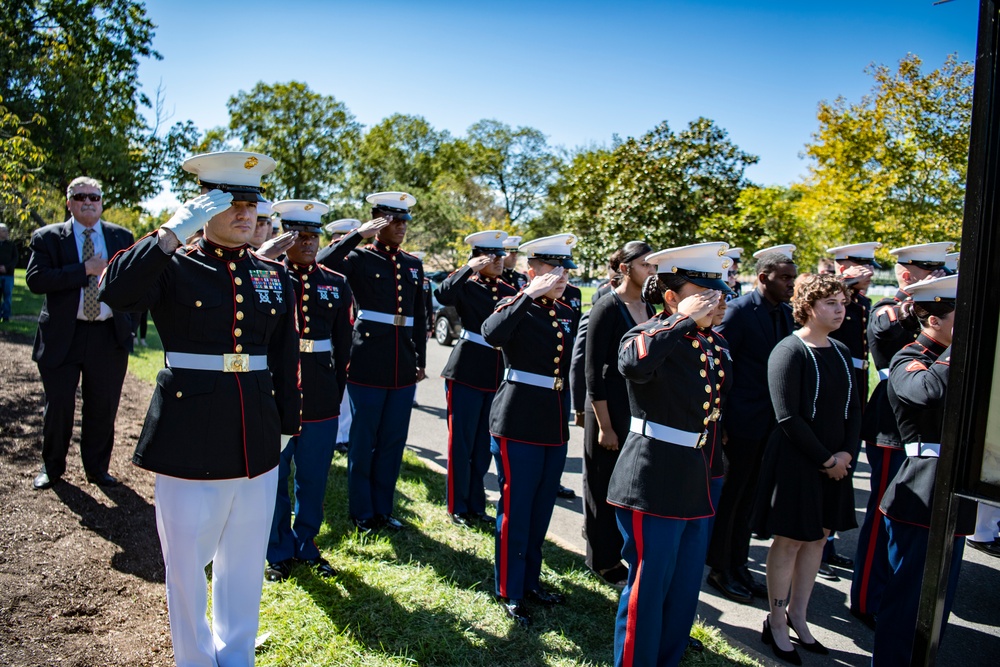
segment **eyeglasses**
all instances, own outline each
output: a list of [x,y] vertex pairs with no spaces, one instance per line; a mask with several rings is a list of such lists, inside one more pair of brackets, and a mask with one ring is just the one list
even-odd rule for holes
[[76,193],[71,196],[71,199],[77,202],[82,202],[86,200],[93,202],[99,202],[102,198],[102,194],[95,194],[91,193],[87,194],[81,193]]

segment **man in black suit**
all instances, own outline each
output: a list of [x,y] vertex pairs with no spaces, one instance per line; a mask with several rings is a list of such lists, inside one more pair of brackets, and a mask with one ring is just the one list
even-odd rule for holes
[[730,600],[751,603],[753,595],[767,599],[766,585],[754,580],[747,566],[750,538],[749,517],[756,489],[764,447],[774,424],[774,413],[767,384],[767,364],[771,351],[779,341],[793,331],[792,311],[788,304],[793,293],[797,269],[790,256],[779,252],[770,252],[759,257],[756,267],[758,282],[756,289],[731,301],[718,331],[727,339],[733,364],[733,383],[723,414],[723,446],[727,464],[726,475],[707,556],[707,564],[712,568],[707,582]]
[[68,221],[43,227],[34,232],[30,245],[32,253],[26,272],[27,287],[34,293],[45,295],[38,322],[32,357],[38,366],[46,396],[43,422],[42,469],[32,484],[36,490],[50,488],[64,473],[73,428],[76,391],[82,380],[82,401],[81,455],[88,482],[113,487],[118,481],[107,472],[114,442],[114,425],[124,378],[132,345],[132,320],[129,313],[115,311],[97,300],[99,278],[112,255],[134,244],[133,234],[126,229],[101,220],[103,195],[100,182],[88,177],[77,177],[67,187],[67,207],[72,215]]

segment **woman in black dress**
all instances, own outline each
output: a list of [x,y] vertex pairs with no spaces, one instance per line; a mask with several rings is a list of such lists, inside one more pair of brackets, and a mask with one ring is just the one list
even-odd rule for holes
[[648,276],[655,275],[655,267],[645,260],[652,251],[649,245],[640,241],[631,241],[613,254],[609,263],[615,266],[616,274],[612,279],[613,289],[598,300],[590,312],[586,338],[585,362],[588,398],[585,410],[583,486],[584,502],[584,533],[587,547],[586,560],[587,566],[610,584],[623,587],[629,572],[621,561],[622,537],[617,525],[614,508],[607,504],[608,483],[618,457],[619,449],[629,431],[630,411],[625,380],[618,370],[618,350],[622,337],[632,328],[654,316],[656,310],[642,299],[642,288]]
[[828,652],[812,635],[806,623],[806,612],[827,535],[832,531],[856,528],[853,489],[848,473],[859,448],[861,408],[858,392],[854,385],[850,353],[844,345],[828,336],[844,321],[847,293],[842,282],[831,276],[805,274],[797,280],[792,300],[793,316],[801,328],[775,346],[768,363],[768,382],[777,423],[765,450],[753,519],[753,530],[762,537],[775,536],[767,558],[767,584],[771,612],[764,622],[762,642],[771,644],[776,656],[797,665],[802,662],[790,641],[789,630],[794,630],[799,645],[811,652],[824,654]]

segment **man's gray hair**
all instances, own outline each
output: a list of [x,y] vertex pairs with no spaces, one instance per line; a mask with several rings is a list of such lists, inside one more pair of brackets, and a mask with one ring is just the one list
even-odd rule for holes
[[69,184],[67,188],[67,199],[71,198],[77,187],[83,185],[95,188],[99,190],[103,195],[103,189],[101,183],[97,180],[93,178],[85,176],[81,176],[73,179]]
[[0,223],[0,231],[9,231],[9,229],[7,225],[3,223]]

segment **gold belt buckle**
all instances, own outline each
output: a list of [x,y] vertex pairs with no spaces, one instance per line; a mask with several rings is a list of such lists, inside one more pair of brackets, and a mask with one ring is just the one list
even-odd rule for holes
[[314,349],[315,340],[310,339],[300,339],[299,350],[303,353],[312,353]]
[[704,447],[707,443],[708,436],[708,432],[706,431],[701,434],[701,435],[695,448],[700,449]]
[[557,391],[561,391],[564,385],[563,378],[559,377],[555,377],[553,384],[553,389]]
[[869,366],[869,362],[868,360],[864,360],[862,364],[862,370],[867,370]]
[[406,326],[406,316],[399,314],[393,315],[393,323],[395,326],[402,327]]
[[247,372],[250,370],[249,365],[249,354],[223,354],[223,371],[232,373]]

